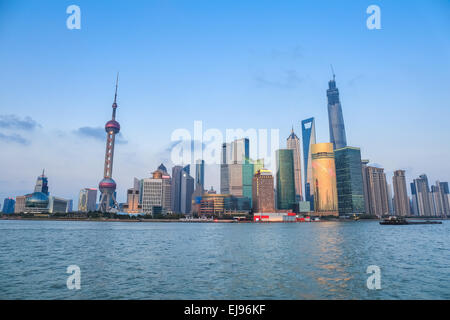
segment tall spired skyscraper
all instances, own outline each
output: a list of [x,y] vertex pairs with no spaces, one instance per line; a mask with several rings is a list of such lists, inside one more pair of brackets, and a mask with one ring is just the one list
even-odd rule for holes
[[301,155],[299,139],[295,133],[292,127],[291,133],[287,139],[287,149],[293,149],[294,165],[294,176],[296,196],[296,202],[303,200],[302,192],[302,188],[301,165]]
[[117,74],[115,93],[114,101],[112,105],[113,112],[112,113],[112,119],[106,123],[105,128],[107,135],[104,169],[104,178],[100,181],[99,185],[99,189],[101,193],[99,208],[101,212],[107,212],[118,211],[119,207],[115,197],[116,183],[112,178],[113,160],[114,154],[115,136],[120,130],[120,124],[115,120],[116,114],[117,104],[116,102],[117,98],[118,76]]
[[346,135],[343,116],[342,109],[340,102],[339,96],[339,92],[336,86],[335,76],[333,71],[333,80],[329,80],[329,89],[327,90],[328,104],[329,127],[330,135],[330,141],[333,145],[334,150],[337,149],[343,148],[347,146]]

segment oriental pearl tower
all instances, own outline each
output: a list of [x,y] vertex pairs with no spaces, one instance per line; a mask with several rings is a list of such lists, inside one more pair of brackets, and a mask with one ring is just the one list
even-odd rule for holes
[[100,211],[104,213],[107,212],[117,212],[119,208],[118,204],[115,198],[116,183],[112,178],[113,161],[114,153],[115,136],[120,130],[120,124],[115,120],[116,114],[117,105],[116,101],[117,97],[118,77],[118,73],[117,75],[115,93],[114,101],[112,105],[113,112],[112,113],[112,119],[106,123],[105,128],[107,135],[105,158],[104,167],[104,175],[103,179],[99,182],[99,189],[101,193],[99,208]]

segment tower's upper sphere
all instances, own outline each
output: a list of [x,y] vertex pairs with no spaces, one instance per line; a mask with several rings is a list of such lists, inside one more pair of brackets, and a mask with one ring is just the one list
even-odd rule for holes
[[101,180],[99,184],[99,188],[102,193],[107,190],[112,190],[113,192],[116,188],[116,184],[114,180],[110,178],[105,178]]
[[116,135],[120,130],[120,125],[117,121],[113,120],[111,120],[107,122],[105,126],[105,131],[108,132],[113,131]]

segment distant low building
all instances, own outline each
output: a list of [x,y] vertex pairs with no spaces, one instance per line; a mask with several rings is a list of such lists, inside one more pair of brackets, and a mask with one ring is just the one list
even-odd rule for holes
[[131,213],[135,214],[137,213],[141,213],[142,211],[142,207],[139,202],[140,194],[140,183],[139,181],[136,177],[134,180],[134,187],[127,190],[127,203],[123,204],[123,211],[130,214]]
[[2,212],[2,213],[7,214],[9,214],[14,213],[15,205],[15,200],[12,198],[5,198],[4,201]]
[[167,214],[171,209],[171,178],[167,172],[164,166],[161,164],[159,168],[152,173],[152,178],[142,179],[141,183],[142,185],[141,189],[142,191],[141,201],[142,205],[142,211],[146,214],[156,215],[157,214]]
[[97,191],[97,189],[93,188],[85,188],[80,191],[78,205],[78,211],[81,212],[91,212],[96,211]]
[[38,176],[35,188],[35,192],[22,196],[17,196],[16,199],[15,209],[15,213],[67,213],[71,207],[70,200],[52,196],[49,195],[48,188],[48,180],[43,171],[42,176]]

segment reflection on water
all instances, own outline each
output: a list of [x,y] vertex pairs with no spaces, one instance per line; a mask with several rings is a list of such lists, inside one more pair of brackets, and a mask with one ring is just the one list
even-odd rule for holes
[[[447,220],[441,225],[382,226],[374,221],[277,224],[218,224],[150,223],[71,222],[51,221],[0,221],[0,239],[2,246],[0,253],[0,299],[7,299],[392,299],[450,299],[450,283],[450,265],[448,250],[450,224]],[[66,267],[73,264],[81,266],[81,290],[75,291],[66,289]],[[369,290],[366,286],[367,277],[366,270],[369,265],[378,265],[382,271],[381,290]]]

